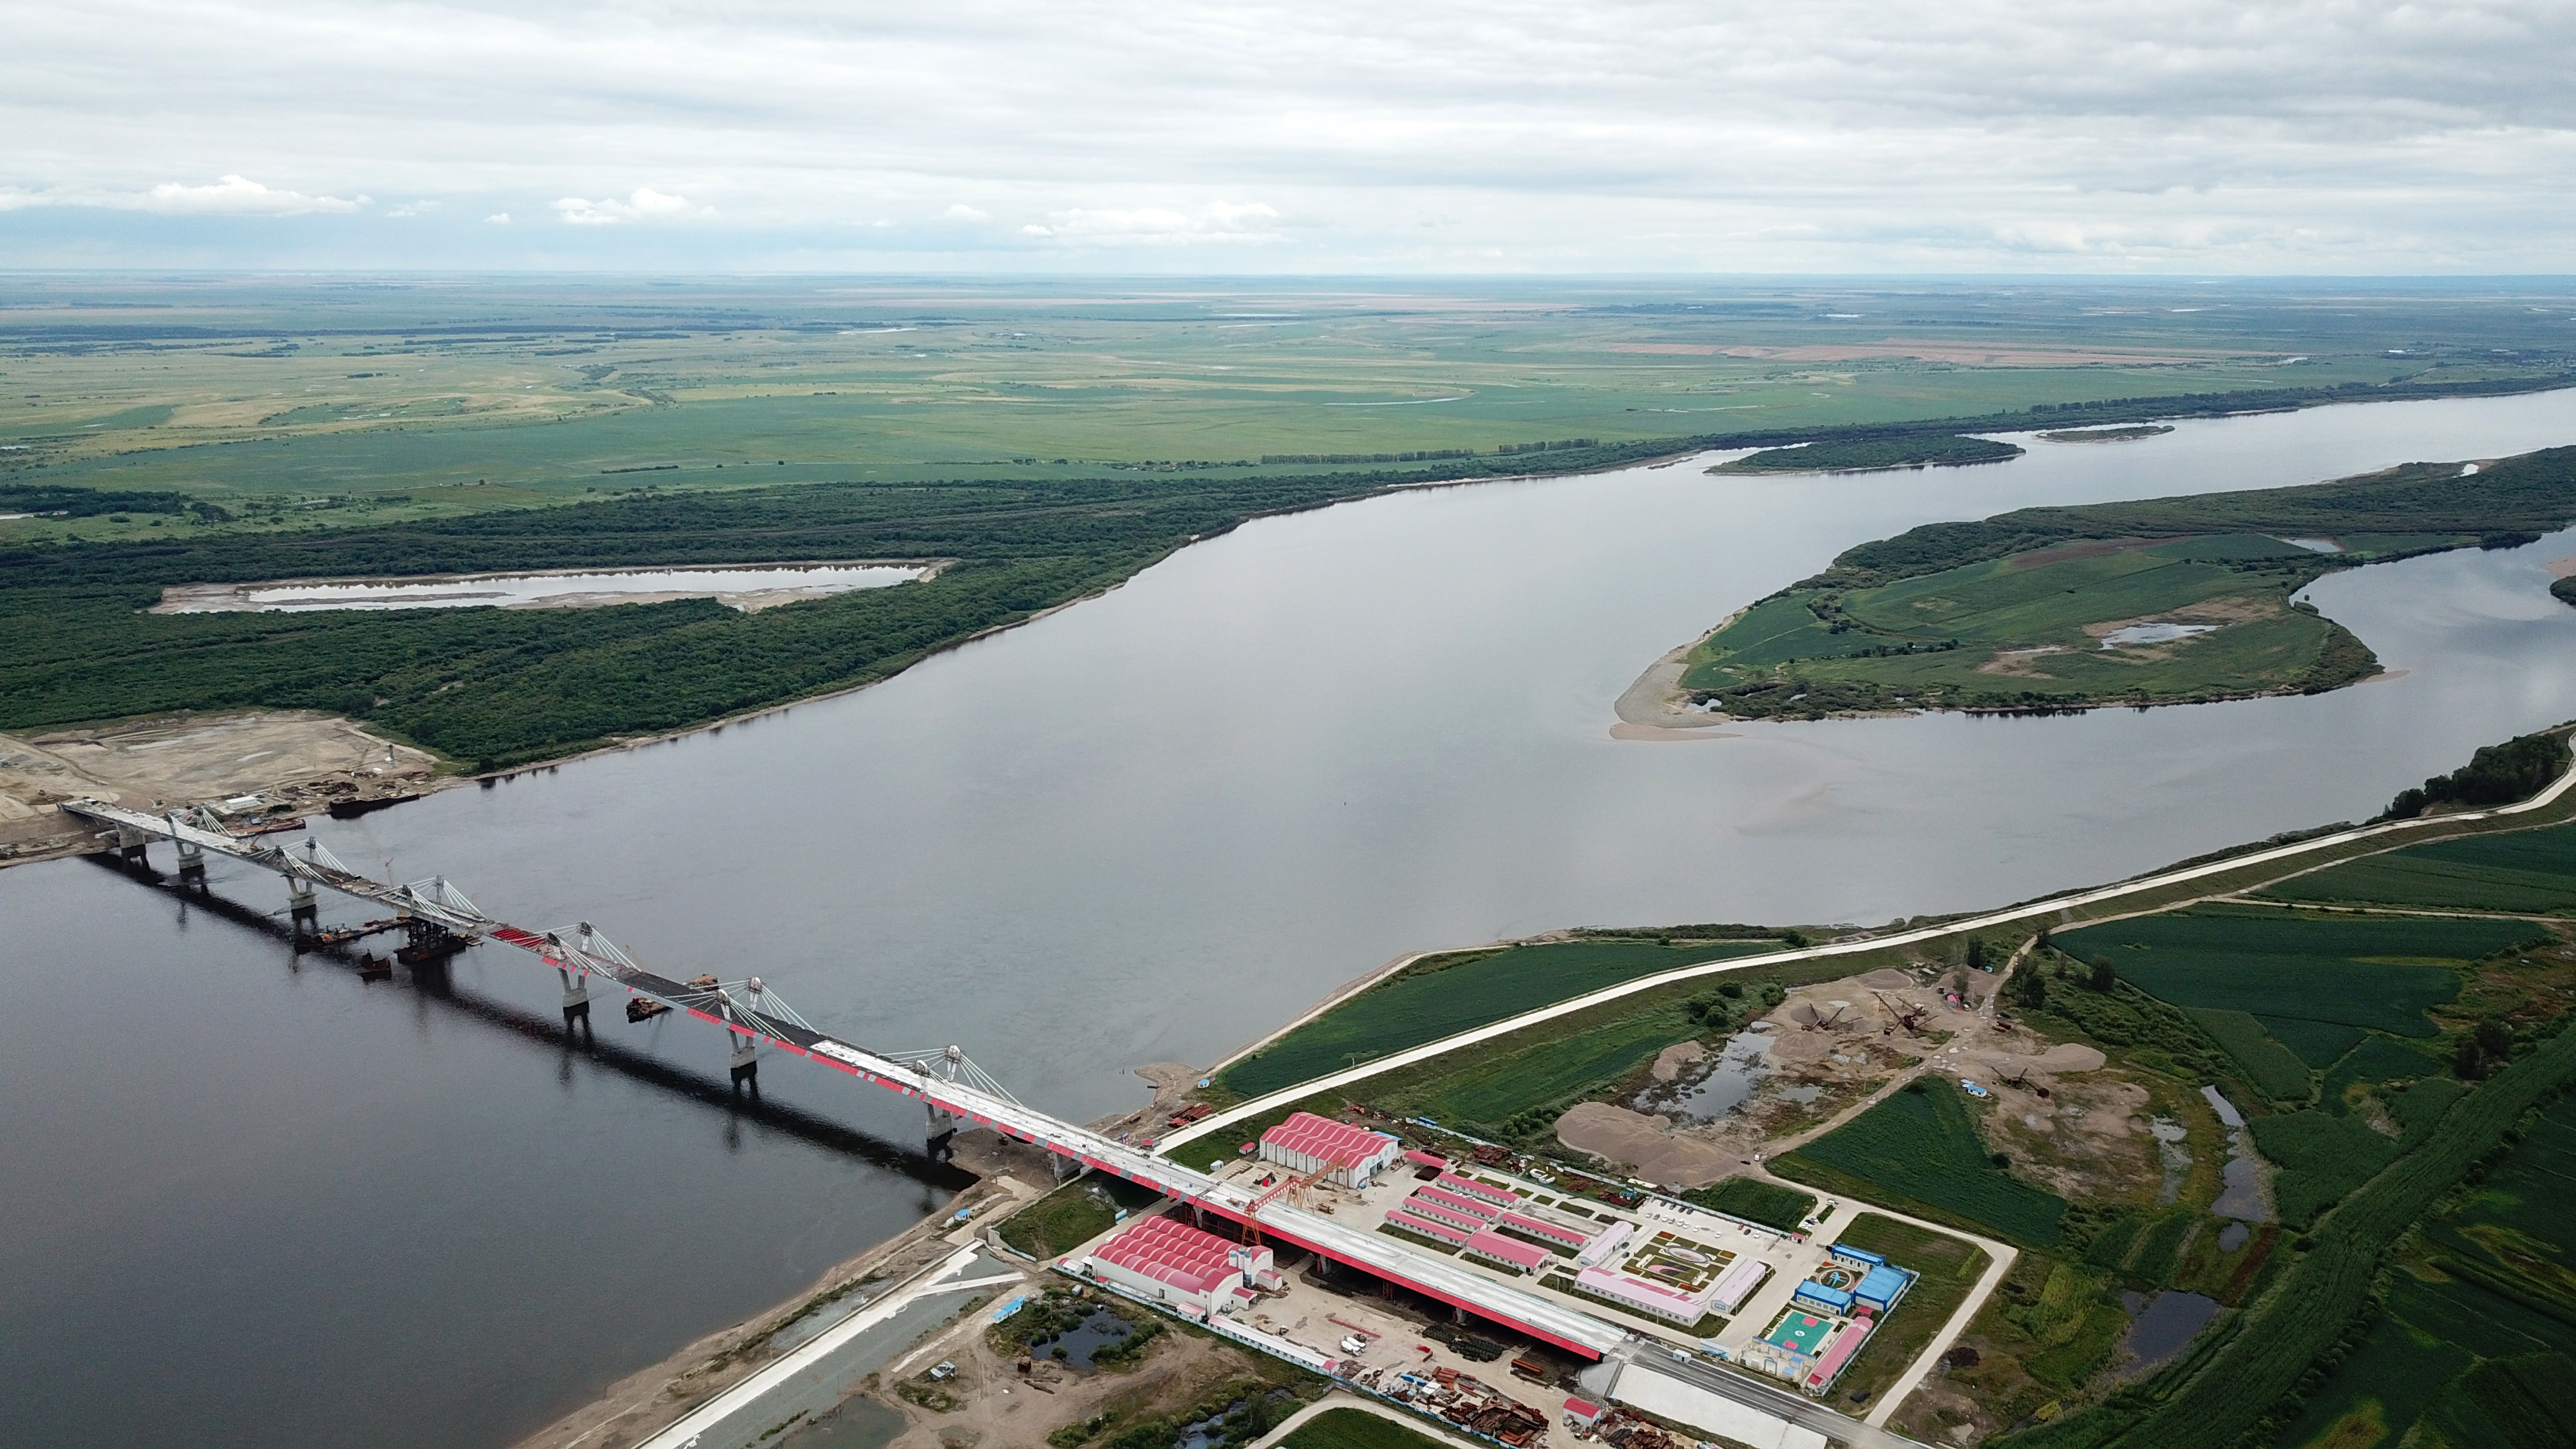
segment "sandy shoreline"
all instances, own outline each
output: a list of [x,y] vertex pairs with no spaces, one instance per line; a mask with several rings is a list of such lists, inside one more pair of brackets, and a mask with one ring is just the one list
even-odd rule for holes
[[1701,635],[1657,658],[1613,703],[1617,719],[1608,732],[1614,740],[1666,742],[1734,738],[1739,736],[1717,727],[1731,721],[1729,717],[1694,708],[1681,682],[1692,649],[1743,617],[1750,605],[1732,612]]

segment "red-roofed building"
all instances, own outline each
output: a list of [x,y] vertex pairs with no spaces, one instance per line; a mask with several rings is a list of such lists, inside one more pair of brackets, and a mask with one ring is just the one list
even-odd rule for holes
[[1204,1317],[1238,1288],[1275,1286],[1280,1282],[1269,1247],[1249,1247],[1168,1217],[1147,1217],[1090,1252],[1088,1267],[1093,1276],[1143,1297]]
[[1495,1226],[1540,1238],[1578,1251],[1588,1245],[1592,1236],[1578,1229],[1530,1214],[1505,1211],[1494,1218]]
[[1389,1213],[1385,1220],[1388,1225],[1455,1244],[1464,1244],[1474,1231],[1409,1211],[1401,1207]]
[[1501,1187],[1455,1172],[1443,1172],[1436,1180],[1437,1185],[1449,1191],[1466,1194],[1506,1208],[1517,1206],[1522,1200],[1522,1194],[1510,1189]]
[[1556,1256],[1547,1249],[1511,1238],[1488,1229],[1481,1229],[1473,1234],[1460,1249],[1462,1256],[1478,1259],[1522,1273],[1535,1271]]
[[1492,1222],[1500,1210],[1487,1203],[1461,1195],[1444,1191],[1436,1186],[1423,1186],[1414,1190],[1407,1201],[1416,1204],[1433,1204],[1462,1217],[1472,1217],[1478,1224]]
[[1260,1156],[1301,1175],[1330,1169],[1324,1180],[1355,1188],[1363,1187],[1376,1172],[1397,1160],[1403,1150],[1396,1138],[1302,1111],[1261,1135]]

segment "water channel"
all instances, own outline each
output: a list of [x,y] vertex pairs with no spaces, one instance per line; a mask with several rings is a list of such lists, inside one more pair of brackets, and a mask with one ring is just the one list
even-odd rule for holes
[[[2312,481],[2411,460],[2485,457],[2576,441],[2576,392],[2187,422],[2139,443],[2047,444],[2000,466],[1876,475],[1708,477],[1697,464],[1413,493],[1257,523],[1179,554],[1108,596],[929,662],[884,687],[319,828],[350,863],[453,876],[488,911],[532,926],[590,920],[670,975],[758,973],[825,1028],[884,1049],[958,1043],[1026,1099],[1078,1119],[1141,1101],[1134,1064],[1210,1060],[1399,953],[1584,923],[1865,921],[1999,903],[2123,876],[2225,844],[2376,811],[2396,789],[2462,762],[2474,746],[2576,715],[2576,612],[2547,596],[2545,562],[2576,553],[2576,538],[2337,574],[2312,592],[2403,676],[2319,697],[2022,721],[1940,717],[1750,727],[1691,743],[1611,740],[1611,701],[1660,653],[1867,537],[2005,508]],[[940,1175],[904,1154],[920,1123],[894,1100],[778,1064],[758,1116],[723,1106],[723,1047],[692,1022],[600,1023],[619,1060],[567,1054],[547,1038],[554,982],[492,948],[459,961],[450,999],[292,959],[270,934],[79,861],[0,870],[0,1221],[0,1350],[13,1366],[0,1443],[503,1445],[690,1339],[771,1303],[945,1200]],[[284,907],[276,881],[219,867],[214,888],[260,912]]]

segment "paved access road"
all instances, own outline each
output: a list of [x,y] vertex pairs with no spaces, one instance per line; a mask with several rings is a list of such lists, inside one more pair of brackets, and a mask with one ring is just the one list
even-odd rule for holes
[[1656,1348],[1640,1346],[1616,1351],[1611,1357],[1635,1363],[1639,1369],[1622,1368],[1622,1373],[1643,1370],[1663,1374],[1815,1432],[1855,1449],[1926,1449],[1920,1443],[1895,1432],[1844,1416],[1822,1403],[1786,1388],[1776,1388],[1747,1374],[1728,1369],[1691,1354],[1686,1362]]
[[1155,1149],[1165,1156],[1187,1143],[1326,1091],[1642,992],[1694,978],[1775,967],[1782,964],[1869,953],[1968,932],[2036,922],[2064,911],[2101,904],[2255,866],[2280,862],[2366,840],[2535,811],[2553,804],[2576,783],[2576,768],[2527,801],[2493,809],[2359,827],[2291,845],[2236,856],[1924,928],[1827,944],[1695,964],[1625,982],[1301,1083],[1227,1109],[1168,1136]]

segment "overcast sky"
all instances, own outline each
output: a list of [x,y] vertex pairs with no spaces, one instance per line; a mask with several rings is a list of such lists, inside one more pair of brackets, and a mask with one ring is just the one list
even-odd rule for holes
[[2288,4],[2201,0],[1805,0],[1188,3],[1184,0],[734,0],[592,5],[321,0],[0,0],[0,266],[640,267],[1161,272],[1855,272],[2382,273],[2569,272],[2576,191],[2576,4],[2568,0],[2323,0]]

